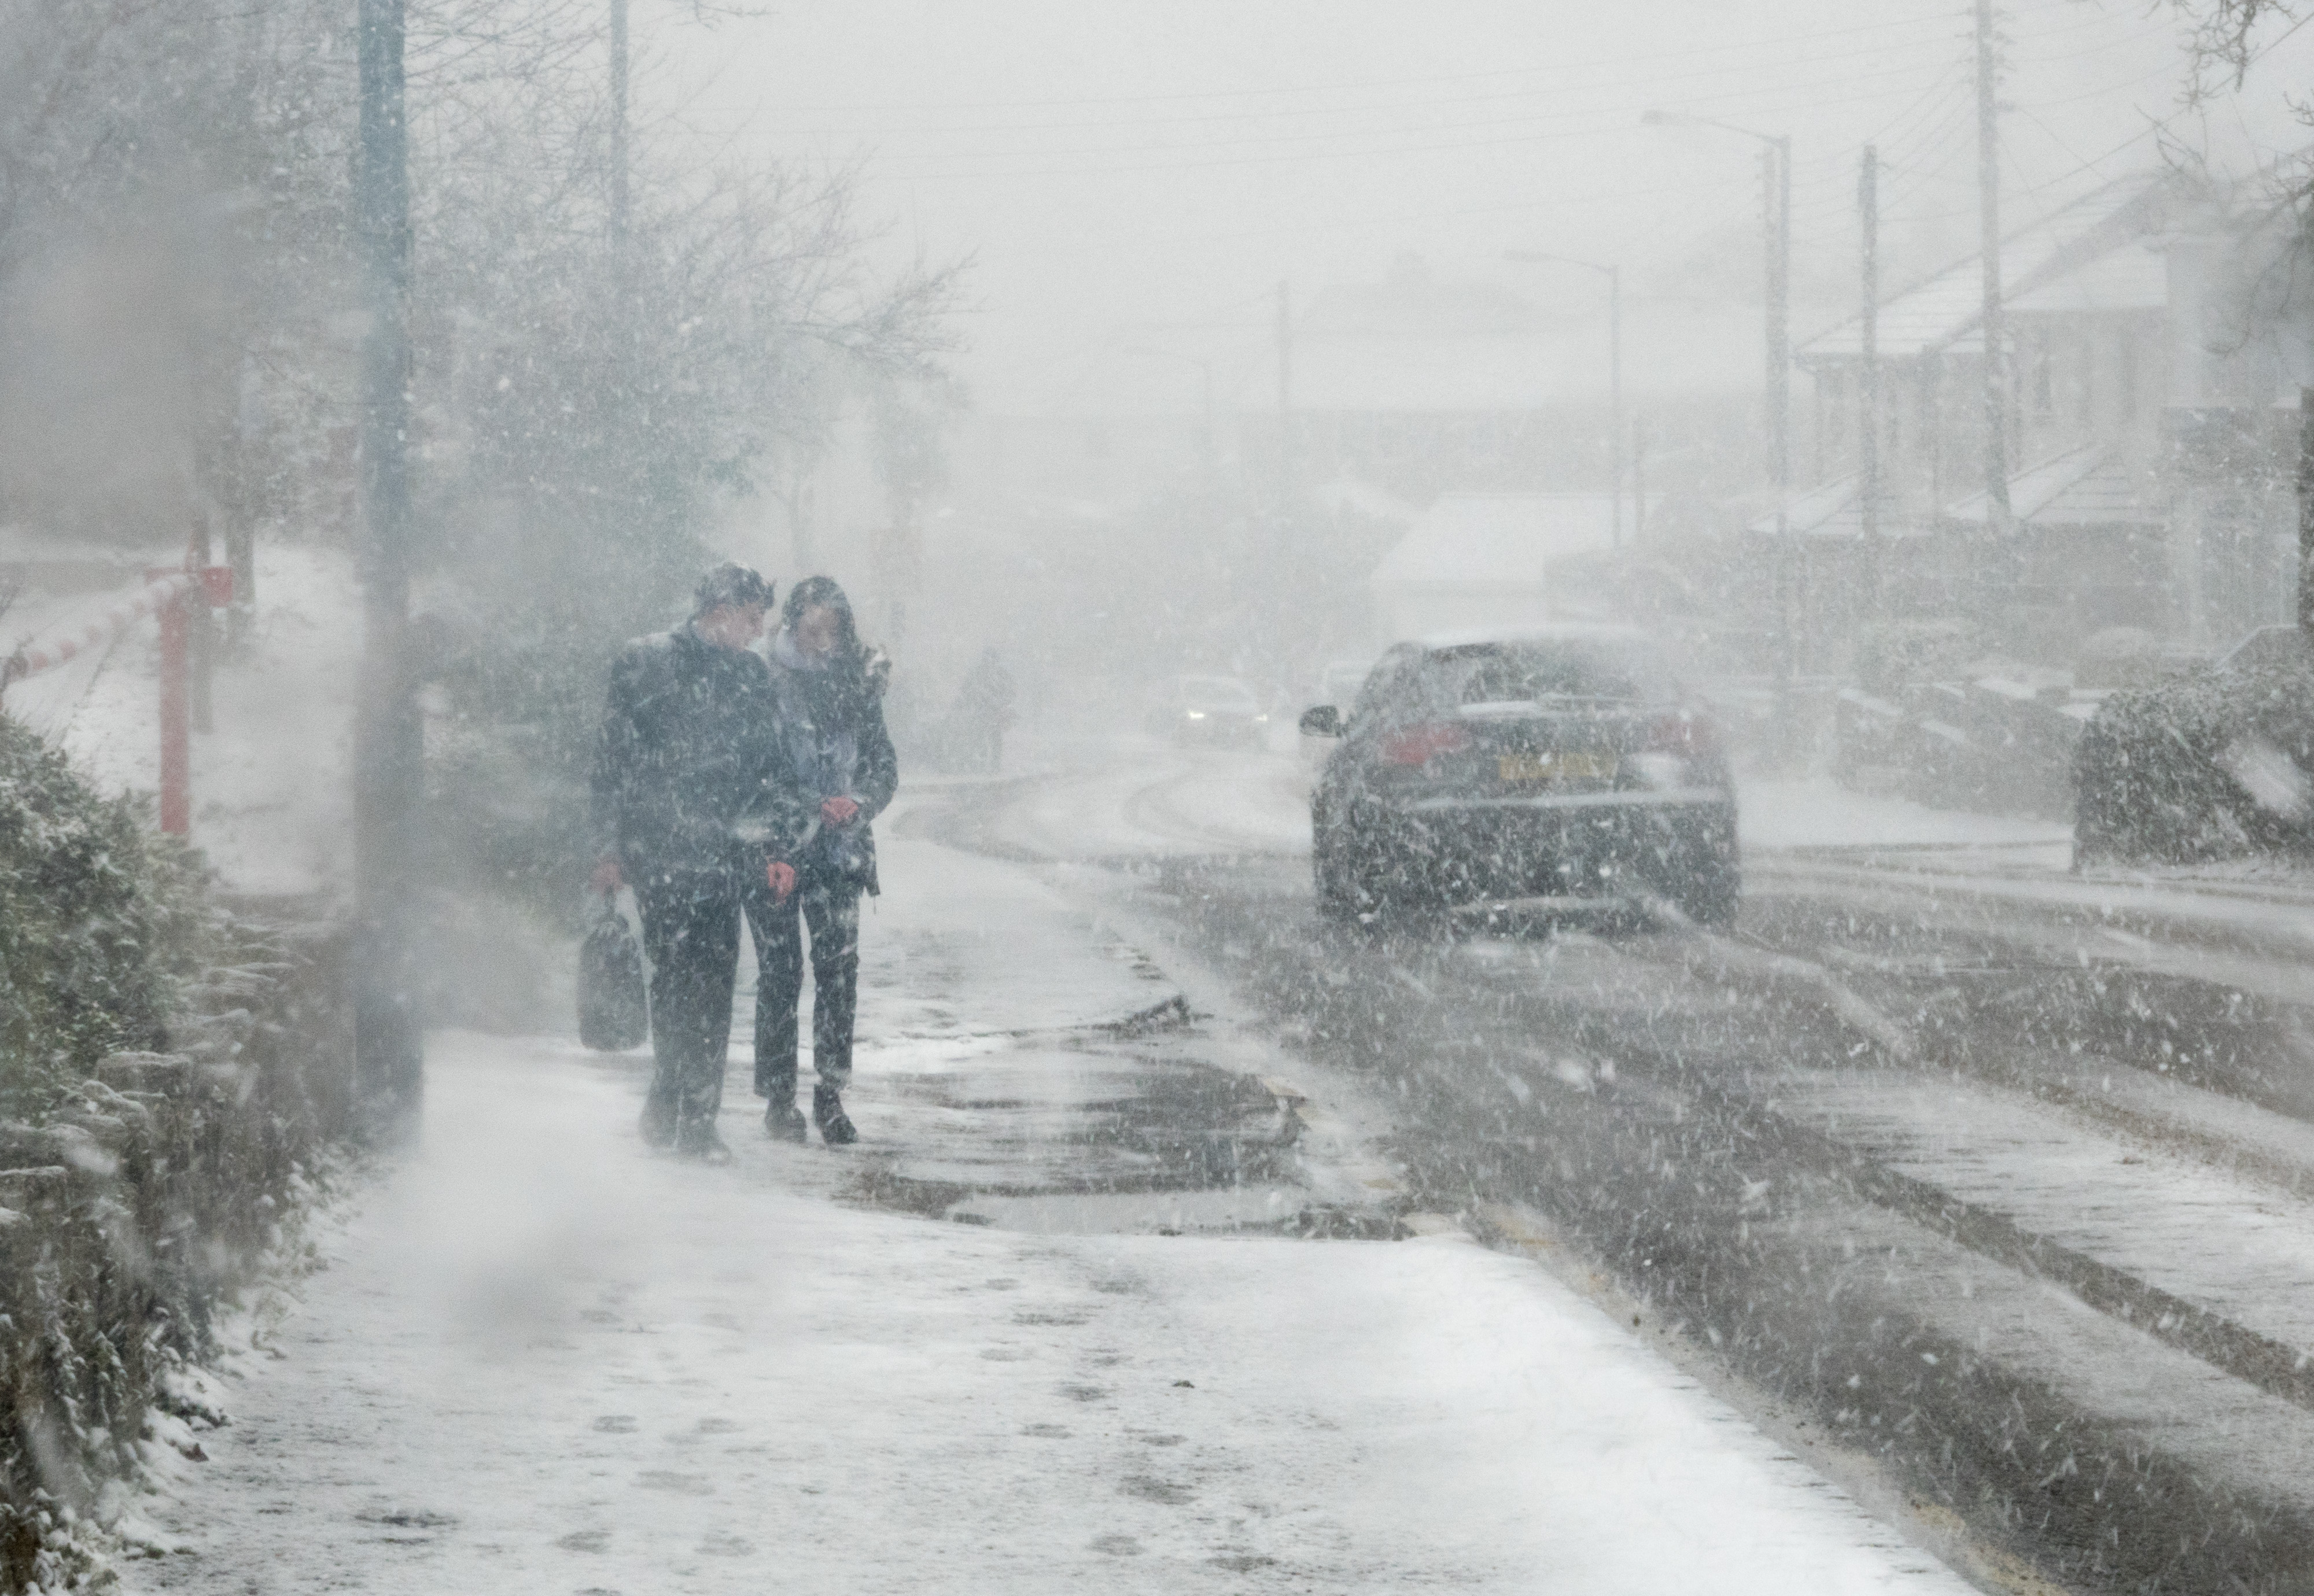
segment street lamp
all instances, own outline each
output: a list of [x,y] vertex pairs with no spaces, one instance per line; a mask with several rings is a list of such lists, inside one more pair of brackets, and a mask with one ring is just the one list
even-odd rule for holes
[[1612,538],[1615,548],[1621,549],[1623,540],[1624,431],[1621,352],[1621,313],[1620,266],[1595,262],[1547,252],[1516,250],[1505,251],[1505,260],[1520,262],[1568,264],[1601,273],[1608,278],[1610,292],[1610,330]]
[[1651,109],[1641,117],[1643,125],[1663,127],[1704,127],[1736,134],[1761,143],[1767,182],[1765,227],[1768,272],[1766,321],[1770,463],[1777,495],[1776,525],[1777,542],[1776,604],[1779,700],[1786,701],[1796,664],[1788,587],[1789,395],[1789,265],[1791,255],[1790,139],[1712,119]]

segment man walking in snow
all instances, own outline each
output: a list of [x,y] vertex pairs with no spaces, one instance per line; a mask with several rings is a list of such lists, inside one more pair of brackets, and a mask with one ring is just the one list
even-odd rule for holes
[[640,1127],[647,1142],[719,1161],[729,1156],[716,1131],[731,1018],[741,916],[769,915],[795,891],[797,876],[784,841],[802,834],[799,785],[778,733],[771,679],[763,658],[753,651],[773,597],[772,585],[746,567],[727,564],[710,571],[696,589],[693,615],[683,628],[631,641],[614,664],[591,779],[596,891],[611,892],[626,884],[636,893],[649,959],[655,1070]]

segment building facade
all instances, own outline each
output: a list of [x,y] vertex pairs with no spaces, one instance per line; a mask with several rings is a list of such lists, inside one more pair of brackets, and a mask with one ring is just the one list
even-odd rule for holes
[[2310,375],[2303,268],[2291,217],[2257,191],[2164,172],[2116,181],[2017,231],[2000,250],[2007,319],[1999,376],[2007,459],[2006,507],[1995,500],[1986,465],[1987,406],[1981,260],[1969,258],[1881,304],[1877,328],[1881,487],[1868,537],[1859,467],[1865,379],[1860,317],[1800,346],[1795,360],[1815,380],[1814,483],[1793,496],[1781,518],[1789,557],[1805,569],[1803,633],[1834,640],[1880,617],[1960,617],[1983,628],[1988,647],[2058,665],[2099,630],[2140,628],[2177,651],[2212,652],[2293,613],[2297,559],[2291,477],[2296,454],[2298,385]]

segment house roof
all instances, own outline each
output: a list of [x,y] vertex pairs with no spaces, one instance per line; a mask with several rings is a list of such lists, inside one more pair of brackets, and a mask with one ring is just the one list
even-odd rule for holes
[[[2098,259],[2133,235],[2134,209],[2165,181],[2164,173],[2144,173],[2113,182],[2009,234],[2000,249],[2002,279],[2014,303],[2089,260]],[[1982,256],[1973,256],[1949,266],[1916,287],[1884,300],[1879,308],[1876,342],[1881,357],[1902,359],[1933,352],[1981,352]],[[1794,354],[1797,361],[1854,358],[1861,356],[1861,316],[1851,318],[1802,345]]]
[[2142,239],[2125,242],[2072,270],[2052,278],[2031,291],[2009,297],[2007,308],[2014,313],[2069,313],[2159,310],[2167,306],[2168,295],[2168,263],[2164,254]]
[[1369,580],[1376,587],[1433,586],[1540,587],[1551,563],[1574,556],[1611,551],[1614,548],[1612,498],[1603,494],[1472,494],[1444,495],[1380,561]]
[[[2032,464],[2009,480],[2009,514],[2018,524],[2042,527],[2163,524],[2165,516],[2160,507],[2149,497],[2145,477],[2119,451],[2090,443]],[[1949,506],[1943,514],[1946,520],[1983,525],[1987,520],[1988,495],[1981,490]]]
[[[1786,533],[1824,537],[1859,536],[1863,533],[1861,473],[1850,472],[1791,496],[1783,507],[1782,529]],[[1884,487],[1880,498],[1879,533],[1896,536],[1904,531],[1897,498]],[[1753,533],[1772,533],[1778,530],[1778,516],[1772,511],[1751,522],[1747,529]]]

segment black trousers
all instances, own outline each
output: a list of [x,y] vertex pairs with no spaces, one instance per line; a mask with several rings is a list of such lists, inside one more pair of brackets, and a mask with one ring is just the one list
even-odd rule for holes
[[813,1060],[820,1085],[840,1089],[849,1083],[857,1001],[860,887],[849,882],[806,879],[784,903],[773,904],[768,890],[750,897],[746,912],[758,958],[755,1046],[755,1090],[779,1104],[793,1100],[799,1070],[799,1016],[804,955],[803,931],[808,930],[810,963],[814,979]]
[[768,886],[738,872],[656,871],[640,875],[634,882],[650,974],[651,1034],[655,1064],[647,1112],[673,1129],[711,1126],[720,1110],[731,1026],[741,915],[755,913],[755,899],[769,907]]

